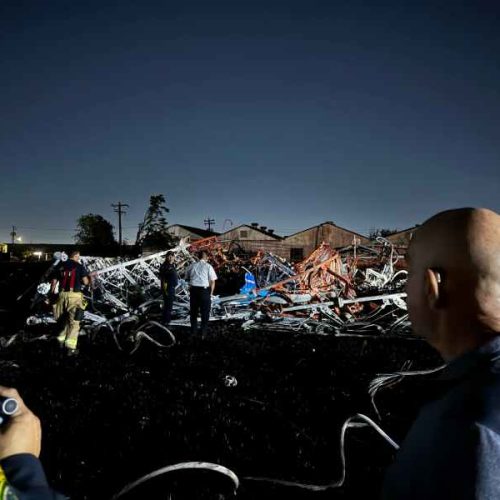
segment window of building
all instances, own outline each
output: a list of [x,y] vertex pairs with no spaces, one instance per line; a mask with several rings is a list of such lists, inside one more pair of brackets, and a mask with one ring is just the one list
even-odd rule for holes
[[304,249],[302,248],[291,248],[290,251],[290,258],[291,262],[295,262],[302,261],[304,258]]
[[240,230],[239,234],[240,236],[240,238],[248,238],[248,231],[246,230]]

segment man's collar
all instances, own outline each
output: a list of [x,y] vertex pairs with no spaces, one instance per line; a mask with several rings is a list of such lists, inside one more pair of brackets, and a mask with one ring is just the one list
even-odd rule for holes
[[491,366],[495,361],[500,360],[500,336],[496,336],[488,342],[477,349],[473,351],[469,352],[450,362],[442,373],[439,379],[448,380],[452,380],[461,378],[471,372],[472,372],[481,367],[487,366]]

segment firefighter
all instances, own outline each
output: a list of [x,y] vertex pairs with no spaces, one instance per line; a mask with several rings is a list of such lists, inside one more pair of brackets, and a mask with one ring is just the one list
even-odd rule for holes
[[[69,254],[69,259],[62,263],[59,269],[59,296],[54,308],[54,315],[56,320],[64,316],[64,327],[57,338],[61,345],[66,347],[69,353],[75,353],[77,348],[78,339],[80,324],[85,306],[82,290],[82,286],[90,284],[89,273],[80,262],[80,252],[75,250]],[[55,287],[57,280],[53,280],[53,289]]]

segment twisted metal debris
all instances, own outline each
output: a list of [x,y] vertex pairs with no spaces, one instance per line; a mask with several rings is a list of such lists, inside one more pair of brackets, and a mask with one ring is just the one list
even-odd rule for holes
[[[231,242],[220,242],[216,236],[188,245],[183,241],[168,252],[173,252],[180,279],[173,308],[173,326],[189,325],[189,288],[184,278],[189,265],[196,260],[193,252],[202,249],[209,252],[210,260],[218,273],[231,273],[246,281],[237,295],[216,296],[212,302],[211,321],[240,320],[245,330],[260,329],[321,334],[350,335],[407,334],[409,323],[402,287],[406,278],[406,271],[396,269],[402,259],[390,242],[379,237],[373,247],[350,246],[338,251],[323,243],[306,259],[294,265],[271,253],[259,252],[253,256],[246,256]],[[157,320],[161,312],[161,298],[159,269],[167,250],[147,256],[122,262],[117,259],[82,257],[82,262],[91,273],[92,284],[83,292],[89,303],[82,326],[87,332],[95,332],[104,328],[116,335],[132,322],[137,326]],[[33,305],[46,305],[26,321],[29,325],[54,322],[46,306],[49,284],[45,281],[38,285]]]
[[406,294],[401,292],[406,276],[406,271],[396,271],[395,264],[401,259],[388,240],[377,239],[379,248],[369,248],[371,263],[377,267],[363,267],[364,254],[355,246],[338,252],[323,242],[308,258],[296,265],[293,274],[277,282],[267,284],[259,289],[256,293],[264,291],[273,292],[254,304],[257,312],[242,326],[246,329],[259,328],[263,322],[267,322],[266,329],[304,331],[314,333],[334,333],[340,335],[378,333],[398,334],[407,332],[409,325],[405,300]]

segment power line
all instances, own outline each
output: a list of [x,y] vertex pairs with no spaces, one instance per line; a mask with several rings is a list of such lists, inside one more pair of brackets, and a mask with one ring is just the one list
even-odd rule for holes
[[121,257],[122,247],[122,214],[126,214],[126,211],[123,210],[123,207],[130,207],[128,206],[130,205],[119,202],[116,204],[111,204],[111,205],[114,209],[114,213],[118,213],[119,225],[119,247],[120,255]]
[[209,232],[212,228],[212,224],[215,224],[215,221],[216,220],[209,217],[205,219],[204,220],[205,227],[206,225]]

